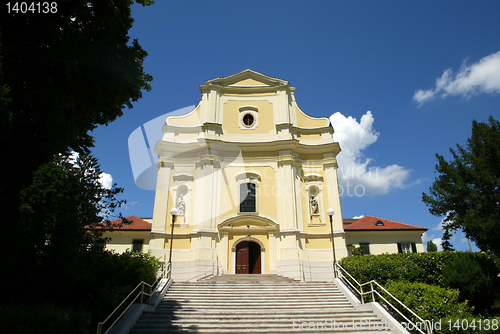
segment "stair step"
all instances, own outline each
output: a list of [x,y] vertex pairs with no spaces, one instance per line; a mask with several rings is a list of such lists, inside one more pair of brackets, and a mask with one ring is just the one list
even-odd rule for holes
[[225,275],[196,283],[174,282],[160,304],[154,312],[145,312],[136,324],[130,333],[135,334],[178,333],[308,333],[340,333],[373,334],[373,332],[393,333],[386,328],[385,323],[372,312],[356,309],[333,283],[308,283],[295,281],[285,278],[279,278],[275,275]]
[[274,274],[257,274],[259,275],[253,274],[223,274],[225,275],[215,276],[198,282],[217,282],[222,281],[231,282],[254,281],[261,282],[265,281],[278,282],[300,282],[300,281],[290,278]]
[[373,313],[349,310],[345,310],[344,312],[325,312],[312,314],[307,312],[297,313],[279,313],[279,312],[271,314],[268,313],[254,314],[231,312],[215,313],[217,312],[183,312],[164,314],[153,312],[144,313],[143,318],[144,320],[148,319],[152,320],[167,321],[171,321],[170,315],[173,315],[175,319],[191,319],[195,318],[200,319],[235,319],[242,320],[259,318],[260,319],[310,319],[311,322],[314,319],[340,319],[348,317],[349,318],[373,318],[377,317]]

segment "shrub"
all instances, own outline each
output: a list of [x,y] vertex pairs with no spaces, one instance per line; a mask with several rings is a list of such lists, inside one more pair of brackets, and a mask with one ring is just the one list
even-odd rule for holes
[[52,304],[41,304],[39,305],[10,305],[0,308],[0,324],[3,333],[32,334],[32,333],[43,334],[65,334],[69,333],[78,334],[89,334],[88,326],[90,322],[90,314],[91,313],[66,307],[58,307]]
[[104,320],[132,290],[143,280],[150,284],[154,282],[160,265],[159,261],[149,253],[135,252],[126,252],[122,254],[118,254],[103,250],[96,249],[83,253],[78,259],[79,271],[69,271],[65,273],[60,271],[52,272],[49,268],[42,267],[36,276],[40,278],[39,290],[36,299],[40,301],[48,301],[60,307],[71,306],[88,311],[91,316],[90,329],[93,333],[97,322]]
[[412,282],[418,282],[442,286],[443,275],[441,271],[444,266],[451,258],[453,253],[449,252],[433,252],[429,253],[390,254],[364,256],[362,257],[346,257],[340,261],[341,266],[346,270],[360,283],[364,283],[375,279],[379,284],[384,285],[391,280],[404,280]]
[[409,308],[425,320],[437,321],[439,319],[453,317],[451,316],[465,317],[470,316],[471,308],[466,302],[459,302],[459,291],[455,289],[448,289],[433,285],[422,283],[413,283],[402,281],[391,281],[386,285],[386,289]]
[[471,305],[475,306],[476,310],[481,313],[491,308],[495,302],[498,270],[494,261],[489,258],[486,254],[476,253],[466,253],[462,252],[458,253],[454,253],[452,259],[442,269],[444,286],[460,290],[460,301],[468,300]]

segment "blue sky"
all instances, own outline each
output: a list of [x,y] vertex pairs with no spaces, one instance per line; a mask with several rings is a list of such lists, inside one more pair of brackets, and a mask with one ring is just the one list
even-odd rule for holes
[[[135,185],[128,153],[128,137],[137,127],[163,114],[198,103],[201,97],[199,86],[207,80],[232,74],[248,68],[287,81],[296,88],[296,98],[301,109],[310,115],[332,117],[343,152],[338,159],[347,166],[366,166],[366,171],[379,171],[379,179],[370,181],[370,174],[363,174],[364,180],[349,180],[367,186],[363,196],[345,194],[341,199],[344,219],[368,214],[429,228],[424,241],[441,237],[440,218],[432,216],[421,200],[422,192],[427,192],[435,177],[436,152],[450,158],[449,149],[458,143],[464,145],[471,134],[472,120],[485,121],[491,115],[499,120],[500,94],[500,46],[499,1],[258,1],[246,2],[224,1],[157,1],[152,7],[133,6],[132,13],[136,23],[129,33],[149,54],[144,63],[145,71],[153,76],[152,89],[113,123],[96,129],[94,155],[99,159],[103,171],[110,174],[114,182],[125,189],[123,196],[129,202],[120,210],[124,216],[153,217],[154,192],[140,189]],[[457,250],[469,249],[461,234],[452,241]]]

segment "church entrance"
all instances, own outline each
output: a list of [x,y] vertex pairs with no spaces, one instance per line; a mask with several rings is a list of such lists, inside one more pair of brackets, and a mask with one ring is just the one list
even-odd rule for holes
[[238,244],[236,248],[236,274],[261,274],[261,249],[260,245],[254,242],[250,241],[243,241]]

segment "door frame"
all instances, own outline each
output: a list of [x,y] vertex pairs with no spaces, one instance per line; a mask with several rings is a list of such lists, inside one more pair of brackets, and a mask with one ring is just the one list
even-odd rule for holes
[[232,247],[232,274],[236,274],[236,257],[237,245],[242,242],[248,241],[257,243],[260,247],[261,256],[261,274],[265,274],[266,273],[265,264],[265,248],[263,243],[259,240],[255,238],[250,236],[246,236],[246,237],[241,238],[236,241],[235,242]]

